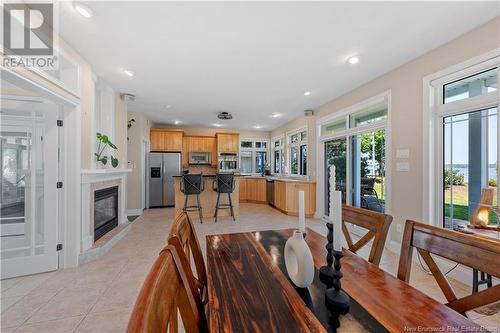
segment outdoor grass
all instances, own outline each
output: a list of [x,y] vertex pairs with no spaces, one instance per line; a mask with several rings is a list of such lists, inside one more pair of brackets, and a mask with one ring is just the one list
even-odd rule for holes
[[[458,184],[453,187],[453,218],[462,220],[467,221],[469,220],[468,205],[468,186],[466,185],[459,186]],[[446,189],[445,194],[445,216],[450,217],[450,191]],[[498,222],[497,214],[490,210],[490,224],[496,225]],[[493,204],[495,207],[497,204],[497,199],[495,196]]]

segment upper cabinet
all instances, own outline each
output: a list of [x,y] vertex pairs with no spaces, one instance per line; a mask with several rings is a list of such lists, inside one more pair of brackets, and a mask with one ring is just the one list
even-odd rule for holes
[[220,152],[225,153],[238,153],[239,151],[239,134],[237,133],[217,133],[216,135],[217,147],[217,152],[220,153]]
[[167,152],[179,152],[183,151],[183,132],[178,130],[169,130],[165,129],[151,128],[150,133],[150,151]]

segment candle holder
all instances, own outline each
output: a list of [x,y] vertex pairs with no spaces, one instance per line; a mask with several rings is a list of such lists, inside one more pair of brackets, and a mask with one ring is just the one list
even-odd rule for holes
[[350,303],[350,298],[345,292],[341,290],[341,284],[340,280],[343,276],[341,269],[341,259],[343,255],[341,251],[333,251],[333,255],[335,258],[332,283],[333,287],[328,289],[325,294],[325,303],[330,310],[341,313],[346,313],[349,311]]
[[332,252],[333,248],[333,224],[328,222],[326,225],[328,230],[327,239],[327,244],[325,247],[327,251],[326,262],[327,260],[327,265],[320,267],[319,276],[321,281],[329,288],[332,286],[334,274],[334,270],[332,266],[333,262],[333,256]]

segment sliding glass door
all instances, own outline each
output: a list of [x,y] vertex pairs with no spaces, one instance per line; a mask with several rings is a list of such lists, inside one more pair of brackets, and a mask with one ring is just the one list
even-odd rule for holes
[[325,215],[329,215],[330,201],[330,186],[329,182],[330,176],[330,166],[335,165],[336,171],[336,190],[341,191],[342,193],[342,202],[346,204],[347,192],[347,138],[341,138],[328,141],[324,143],[325,165]]
[[[493,206],[498,206],[498,175],[497,171],[498,151],[498,109],[494,107],[488,109],[450,116],[443,117],[443,227],[451,228],[461,225],[466,225],[479,204],[483,188],[494,188]],[[488,215],[489,224],[498,225],[498,216],[492,209]]]

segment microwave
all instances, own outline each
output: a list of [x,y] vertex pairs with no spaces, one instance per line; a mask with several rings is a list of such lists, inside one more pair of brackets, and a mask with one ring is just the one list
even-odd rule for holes
[[196,165],[207,165],[211,164],[211,153],[209,152],[189,152],[189,164]]

